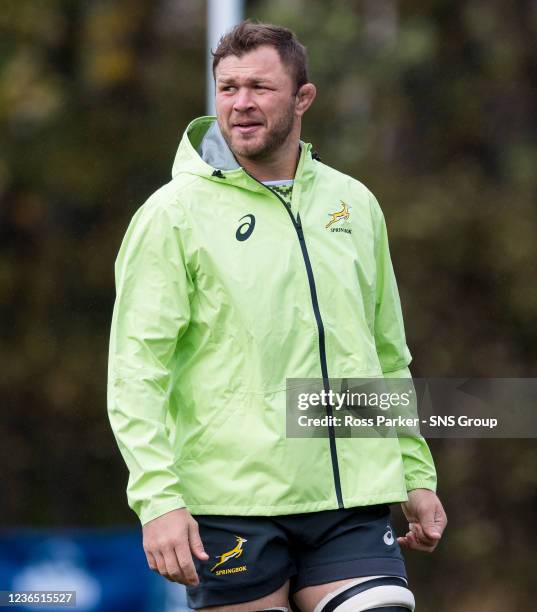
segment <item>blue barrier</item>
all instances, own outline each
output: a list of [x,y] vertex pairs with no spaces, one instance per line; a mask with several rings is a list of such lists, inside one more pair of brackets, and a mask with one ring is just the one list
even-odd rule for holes
[[[0,591],[76,591],[76,611],[87,612],[188,612],[185,590],[182,585],[169,582],[149,569],[142,549],[141,532],[135,529],[22,529],[0,530]],[[17,605],[15,609],[28,611],[45,610],[66,612],[69,608],[53,606],[23,606]]]

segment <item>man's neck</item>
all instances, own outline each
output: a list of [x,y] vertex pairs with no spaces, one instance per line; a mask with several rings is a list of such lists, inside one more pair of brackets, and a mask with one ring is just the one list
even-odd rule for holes
[[292,146],[286,146],[284,150],[280,150],[269,158],[260,160],[254,160],[236,155],[237,160],[242,167],[250,174],[259,181],[267,181],[293,179],[295,175],[300,155],[300,148],[297,140]]

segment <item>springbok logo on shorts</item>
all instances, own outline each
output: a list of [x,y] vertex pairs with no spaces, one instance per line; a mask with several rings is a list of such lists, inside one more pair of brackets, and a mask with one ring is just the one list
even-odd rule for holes
[[[247,542],[247,539],[237,535],[235,535],[237,543],[235,547],[215,557],[220,560],[209,571],[214,572],[216,568],[222,565],[231,559],[235,558],[236,559],[244,553],[243,544]],[[216,575],[228,574],[246,571],[248,567],[245,565],[222,569],[215,572]]]
[[385,533],[383,537],[383,540],[386,545],[391,546],[394,542],[395,540],[391,526],[388,524],[385,526],[387,527],[387,531]]
[[331,213],[327,213],[331,216],[331,220],[324,226],[332,232],[339,232],[352,233],[352,229],[349,227],[343,227],[339,226],[337,227],[331,228],[332,225],[341,221],[348,221],[350,217],[350,209],[348,205],[344,201],[340,201],[342,206],[341,210]]

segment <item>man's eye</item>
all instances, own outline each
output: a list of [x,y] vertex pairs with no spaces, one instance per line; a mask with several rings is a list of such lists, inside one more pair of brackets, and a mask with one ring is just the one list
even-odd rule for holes
[[228,92],[234,91],[237,89],[233,86],[225,86],[221,88],[221,91]]

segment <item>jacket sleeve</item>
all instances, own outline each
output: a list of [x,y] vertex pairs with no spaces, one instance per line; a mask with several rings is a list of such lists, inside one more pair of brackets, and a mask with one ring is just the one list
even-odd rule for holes
[[158,201],[158,195],[154,195],[133,217],[124,238],[115,264],[116,296],[112,320],[109,353],[107,403],[110,422],[118,445],[129,471],[127,495],[129,505],[136,513],[143,524],[169,511],[186,506],[183,499],[167,422],[174,354],[178,340],[187,328],[190,314],[189,299],[191,284],[182,256],[178,224],[173,218],[175,211]]
[[[399,295],[389,250],[387,230],[383,214],[375,197],[370,193],[375,236],[375,255],[377,267],[376,288],[375,337],[376,349],[385,378],[412,378],[408,367],[412,358],[407,346]],[[437,482],[434,462],[427,443],[423,437],[407,437],[401,436],[399,440],[404,468],[407,491],[418,488],[426,488],[435,491]]]

